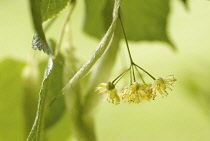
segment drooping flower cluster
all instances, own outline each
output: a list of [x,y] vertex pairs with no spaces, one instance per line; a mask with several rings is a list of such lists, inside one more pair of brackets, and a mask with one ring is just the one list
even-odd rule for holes
[[[170,75],[165,78],[160,78],[162,77],[157,78],[157,79],[144,69],[135,63],[134,63],[130,50],[125,30],[120,16],[119,14],[119,19],[122,29],[125,40],[126,46],[128,52],[130,63],[130,67],[125,71],[115,78],[112,82],[106,83],[101,83],[96,89],[99,93],[99,94],[103,93],[103,99],[107,99],[110,102],[117,104],[119,104],[120,100],[120,97],[124,102],[133,103],[139,103],[144,100],[149,100],[153,99],[154,100],[157,95],[157,91],[159,94],[163,96],[167,96],[168,94],[166,90],[167,89],[173,90],[171,88],[172,85],[176,80],[173,75]],[[125,87],[118,96],[115,86],[120,80],[129,70],[130,72],[130,85]],[[142,74],[141,75],[142,71],[155,81],[151,84],[147,84],[144,80]],[[142,81],[142,83],[137,82],[135,73],[138,73],[140,78]]]
[[146,100],[150,101],[155,99],[157,92],[163,96],[169,95],[168,94],[166,90],[167,89],[168,89],[172,90],[170,86],[172,86],[172,85],[176,80],[173,75],[170,75],[165,78],[164,79],[160,77],[157,79],[155,79],[153,84],[140,83],[136,82],[132,83],[131,85],[127,86],[123,89],[119,95],[117,93],[115,86],[112,82],[106,83],[101,83],[96,89],[99,93],[99,94],[103,93],[103,100],[107,99],[108,101],[113,103],[118,104],[120,103],[120,99],[121,97],[122,101],[129,103],[139,103]]

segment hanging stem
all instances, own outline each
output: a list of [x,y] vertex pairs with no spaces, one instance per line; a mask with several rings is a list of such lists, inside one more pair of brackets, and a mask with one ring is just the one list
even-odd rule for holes
[[128,72],[126,72],[118,78],[115,82],[116,83],[112,83],[115,85],[122,79],[120,78],[124,78],[122,77]]
[[127,38],[124,27],[122,21],[120,14],[120,11],[119,13],[119,19],[123,32],[123,33],[125,40],[127,49],[129,54],[130,62],[132,64],[133,64],[133,60],[131,54],[128,43]]
[[59,52],[61,46],[62,40],[63,42],[63,37],[65,33],[65,30],[67,26],[71,16],[73,10],[76,2],[76,0],[71,0],[70,7],[69,5],[69,10],[67,16],[65,20],[62,28],[61,31],[57,46],[56,45],[55,55],[56,57]]
[[133,79],[135,83],[136,81],[134,69],[133,63],[131,67],[132,69]]
[[119,13],[119,18],[120,22],[123,32],[124,37],[125,39],[126,45],[130,60],[130,65],[131,63],[130,68],[130,82],[132,85],[132,75],[133,77],[133,81],[135,82],[136,81],[135,74],[134,65],[133,67],[134,64],[131,54],[128,42],[124,27],[122,21],[120,14],[120,11]]
[[128,69],[115,78],[112,82],[114,85],[115,81],[116,81],[120,78],[121,79],[120,77],[125,75],[128,71],[129,69],[130,71],[130,68]]
[[143,71],[147,74],[154,80],[155,80],[155,77],[154,77],[149,73],[141,67],[136,64],[132,64],[134,65]]
[[132,71],[131,73],[132,69],[131,71],[132,67],[132,63],[130,66],[130,84],[132,84]]
[[142,80],[143,83],[145,83],[145,82],[141,74],[137,68],[138,67],[134,66],[139,75],[141,80]]

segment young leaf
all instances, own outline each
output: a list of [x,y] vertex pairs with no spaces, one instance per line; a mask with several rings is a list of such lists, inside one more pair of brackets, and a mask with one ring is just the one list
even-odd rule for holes
[[[172,43],[167,34],[167,20],[169,12],[169,0],[160,0],[162,1],[152,0],[147,1],[141,0],[134,0],[130,1],[126,0],[122,2],[121,7],[121,15],[122,19],[128,39],[128,40],[139,41],[162,41],[167,43],[174,47],[173,43]],[[111,16],[110,11],[110,5],[111,5],[110,1],[104,1],[86,0],[86,18],[87,16],[84,26],[84,30],[89,34],[97,38],[101,38],[104,34],[107,28],[105,22],[103,21],[109,21],[109,17]],[[109,13],[109,15],[103,16],[105,13]]]
[[58,121],[63,113],[65,109],[64,100],[63,98],[58,99],[50,108],[50,104],[52,101],[57,95],[61,90],[63,87],[63,77],[62,79],[63,73],[63,59],[62,57],[58,55],[55,59],[49,58],[48,64],[46,69],[39,96],[38,107],[34,124],[32,128],[28,137],[27,141],[38,141],[42,140],[43,136],[41,135],[43,134],[42,130],[48,128]]
[[62,90],[59,95],[60,96],[69,92],[72,88],[76,86],[79,81],[85,77],[85,76],[89,71],[95,63],[103,54],[108,46],[113,35],[115,30],[118,19],[119,13],[119,9],[121,1],[122,0],[115,0],[115,4],[113,14],[113,19],[111,24],[108,30],[99,44],[97,48],[91,56],[89,60],[85,63],[73,77],[66,85]]
[[42,50],[48,54],[52,54],[52,52],[48,45],[46,41],[45,35],[43,31],[42,25],[41,12],[40,13],[41,0],[30,0],[30,5],[32,16],[34,26],[35,30],[35,33],[32,41],[32,45],[33,49],[37,49]]
[[67,6],[68,2],[72,1],[70,0],[42,0],[41,9],[42,22],[44,22],[49,19],[52,18],[58,14]]

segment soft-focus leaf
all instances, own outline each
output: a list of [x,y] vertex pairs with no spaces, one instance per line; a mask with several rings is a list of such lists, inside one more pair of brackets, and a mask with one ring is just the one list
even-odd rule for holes
[[52,52],[48,45],[46,41],[45,35],[43,31],[42,25],[41,12],[40,13],[41,0],[30,0],[30,5],[32,16],[34,26],[35,30],[35,33],[32,41],[32,45],[33,49],[37,49],[42,50],[48,54],[52,54]]
[[[201,74],[193,73],[192,70],[188,70],[188,75],[186,75],[182,81],[182,85],[184,86],[182,90],[185,91],[187,91],[187,94],[189,94],[189,97],[193,99],[197,104],[199,106],[200,106],[203,111],[210,116],[210,94],[209,83],[208,83],[210,78],[209,73],[205,71]],[[203,70],[205,70],[209,68],[209,66],[207,67],[203,67]],[[193,76],[195,77],[192,77]],[[201,82],[203,83],[200,83]]]
[[108,0],[99,0],[101,1],[95,0],[85,0],[85,5],[86,7],[84,28],[85,32],[86,32],[91,35],[100,39],[101,39],[106,32],[110,25],[112,21],[112,13],[113,9],[114,1]]
[[41,9],[42,22],[43,22],[51,18],[52,18],[61,12],[67,5],[69,1],[72,1],[70,0],[42,0]]
[[9,59],[4,59],[6,60],[0,62],[0,116],[0,140],[3,141],[17,141],[15,140],[23,141],[24,139],[24,129],[22,128],[24,123],[22,115],[22,85],[21,74],[24,64],[24,63],[15,60]]
[[122,12],[122,19],[125,26],[126,33],[128,37],[129,40],[136,40],[134,41],[143,40],[147,40],[151,41],[156,40],[170,42],[167,35],[167,19],[169,12],[169,0],[160,0],[162,1],[152,0],[147,1],[141,0],[136,0],[134,1],[123,1],[121,6]]
[[186,9],[190,8],[188,6],[188,0],[181,0],[183,3]]
[[180,0],[185,4],[187,4],[188,1],[186,0]]
[[60,55],[58,57],[54,59],[50,58],[49,59],[47,67],[45,73],[41,90],[39,95],[39,99],[37,112],[35,121],[27,140],[30,141],[38,141],[42,140],[42,134],[43,134],[42,130],[48,128],[57,122],[61,117],[65,110],[64,99],[62,98],[58,99],[50,108],[50,104],[61,90],[63,87],[63,62],[64,64],[63,59]]
[[70,113],[65,112],[65,113],[61,118],[55,125],[48,129],[47,128],[46,135],[47,141],[58,141],[59,138],[59,141],[68,141],[68,139],[72,136],[71,131],[71,120],[70,120],[71,118],[69,114]]
[[[121,8],[121,14],[122,20],[124,24],[126,33],[129,40],[140,41],[161,41],[169,43],[172,47],[174,47],[172,43],[167,34],[167,20],[169,12],[169,0],[160,0],[162,1],[154,0],[145,1],[143,0],[134,0],[130,1],[126,0],[127,1],[122,1]],[[92,0],[86,0],[86,17],[87,17],[85,21],[84,28],[87,33],[95,37],[100,39],[105,33],[106,30],[108,29],[106,21],[110,23],[111,11],[110,13],[112,3],[108,0],[108,1],[104,0],[100,1]]]

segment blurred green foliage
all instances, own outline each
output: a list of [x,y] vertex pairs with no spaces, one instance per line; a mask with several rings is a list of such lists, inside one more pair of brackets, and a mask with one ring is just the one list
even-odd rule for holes
[[[147,1],[137,0],[132,1],[122,1],[121,8],[122,19],[125,26],[126,33],[128,37],[128,40],[140,41],[144,40],[149,41],[161,41],[165,42],[169,44],[174,48],[175,47],[170,39],[169,39],[167,31],[167,21],[170,10],[169,5],[170,0],[164,0],[160,1],[154,0]],[[105,33],[109,26],[111,22],[110,18],[112,14],[113,1],[105,0],[100,1],[90,0],[85,0],[86,12],[86,16],[85,20],[84,29],[87,33],[97,38],[101,39]]]
[[1,61],[0,66],[0,79],[1,77],[0,86],[1,93],[0,104],[0,126],[0,139],[3,140],[7,141],[18,140],[23,140],[24,138],[24,133],[23,135],[24,128],[24,124],[22,108],[23,99],[22,90],[23,86],[22,79],[21,75],[24,64],[23,62],[12,60],[14,59],[6,59],[3,61]]
[[[193,141],[199,140],[206,141],[210,140],[209,131],[209,117],[202,113],[205,111],[209,115],[209,74],[210,62],[208,54],[210,53],[208,40],[210,33],[208,29],[210,22],[207,18],[209,14],[209,2],[194,1],[188,2],[191,11],[186,14],[177,1],[165,1],[155,4],[155,8],[150,8],[150,2],[142,4],[138,7],[134,0],[130,6],[126,0],[122,4],[122,18],[125,23],[125,27],[131,40],[158,40],[170,43],[168,35],[172,38],[179,51],[176,55],[166,48],[160,48],[164,45],[156,42],[149,43],[141,42],[140,44],[131,42],[131,50],[135,58],[144,66],[152,71],[155,75],[173,73],[178,80],[173,92],[166,98],[157,100],[153,102],[136,105],[130,105],[122,104],[118,106],[110,105],[106,103],[101,104],[99,111],[96,107],[96,101],[88,101],[76,96],[77,101],[68,101],[72,110],[64,111],[63,105],[55,111],[48,107],[51,113],[48,119],[49,126],[45,132],[44,140],[55,141],[58,139],[62,141],[71,139],[73,133],[82,130],[77,128],[70,129],[71,126],[85,129],[83,132],[89,131],[90,133],[96,131],[96,136],[100,141],[113,140],[125,141],[130,140],[135,141],[139,140],[150,141],[150,140],[173,141],[177,140],[184,141],[188,140]],[[31,24],[28,19],[24,26],[24,30],[22,26],[24,19],[29,18],[22,15],[29,13],[26,9],[22,9],[22,5],[26,5],[26,1],[14,4],[10,1],[0,1],[0,7],[3,11],[3,19],[0,25],[0,30],[8,32],[0,32],[3,40],[0,44],[1,59],[0,64],[0,140],[6,141],[21,140],[25,140],[32,125],[37,107],[37,100],[42,78],[46,64],[36,58],[38,62],[26,63],[26,54],[30,54],[27,50],[31,45],[31,41],[27,37],[32,37],[33,33]],[[111,22],[112,6],[112,1],[100,1],[95,8],[89,7],[94,1],[85,1],[86,5],[79,1],[72,19],[72,24],[73,40],[76,44],[76,57],[80,59],[78,62],[83,62],[85,57],[87,58],[92,51],[92,46],[99,42],[84,34],[77,34],[82,31],[83,17],[78,16],[86,9],[85,31],[94,37],[101,38]],[[86,98],[90,97],[99,98],[94,95],[94,88],[101,79],[105,80],[110,75],[115,76],[116,70],[120,70],[126,65],[125,57],[123,47],[117,36],[113,46],[117,48],[110,48],[93,70],[88,80],[80,85],[79,89],[86,94]],[[51,75],[49,84],[54,95],[47,103],[49,103],[62,87],[63,75],[62,60],[54,63],[54,72],[56,77]],[[48,15],[50,19],[66,6],[67,1],[63,1],[59,8],[53,8],[54,4],[50,6],[53,12]],[[146,10],[131,17],[128,13],[132,11],[137,12],[134,7]],[[16,31],[20,34],[22,32],[24,39],[17,35],[11,43],[10,37],[14,36]],[[10,12],[23,19],[16,20],[16,24],[11,24],[15,17]],[[30,75],[23,75],[27,65],[29,68]],[[66,83],[71,77],[71,76],[64,78]],[[7,10],[9,6],[13,7],[9,13]],[[114,69],[113,74],[110,74],[112,66]],[[5,59],[6,56],[17,58]],[[60,29],[59,24],[53,26]],[[53,35],[49,35],[55,37],[55,32],[51,31]],[[117,50],[119,44],[122,50]],[[16,11],[19,6],[20,14]],[[144,14],[150,15],[144,18]],[[58,23],[62,23],[62,17]],[[45,62],[46,58],[41,57]],[[98,9],[98,13],[93,11]],[[155,37],[152,33],[157,33]],[[63,104],[63,99],[59,100]],[[78,132],[78,137],[82,134]],[[137,2],[139,5],[142,1]],[[56,114],[57,118],[52,115]]]

